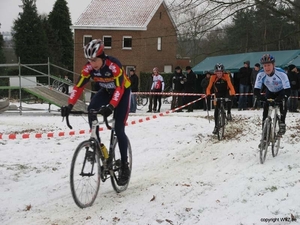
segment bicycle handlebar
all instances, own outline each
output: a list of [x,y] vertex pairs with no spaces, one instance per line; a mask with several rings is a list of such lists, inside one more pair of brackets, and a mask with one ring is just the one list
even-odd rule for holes
[[[285,106],[285,99],[283,99],[279,101],[278,101],[274,99],[270,98],[268,99],[261,99],[258,101],[263,102],[267,102],[271,103],[275,105],[281,105],[279,104],[283,103],[283,110]],[[257,101],[257,97],[255,97],[253,104],[253,109],[255,106]]]
[[273,103],[277,105],[278,105],[285,101],[284,99],[280,100],[280,101],[273,99],[270,98],[270,99],[259,100],[262,102],[268,102]]
[[219,98],[215,97],[214,100],[219,101],[230,101],[232,100],[228,97],[217,97]]
[[[100,114],[99,111],[92,111],[88,112],[84,111],[70,111],[68,115],[66,116],[66,120],[67,126],[71,129],[73,129],[71,125],[70,126],[69,118],[69,114],[79,115],[82,114]],[[107,129],[111,130],[113,128],[109,125],[107,117],[103,116],[104,121],[107,128]]]

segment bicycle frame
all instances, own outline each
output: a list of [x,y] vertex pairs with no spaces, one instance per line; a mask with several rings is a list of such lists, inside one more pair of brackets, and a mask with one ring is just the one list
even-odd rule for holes
[[[260,144],[260,160],[261,164],[263,164],[265,160],[269,144],[272,143],[272,154],[274,158],[278,153],[278,152],[280,145],[280,135],[275,134],[277,133],[276,128],[280,119],[280,109],[279,107],[281,103],[275,102],[274,99],[267,99],[268,104],[269,102],[268,111],[268,115],[264,121]],[[284,100],[283,102],[283,106],[285,104]]]
[[215,98],[216,103],[220,102],[220,103],[217,121],[218,125],[217,126],[218,131],[217,132],[219,141],[220,140],[222,140],[224,136],[225,128],[227,121],[225,109],[225,105],[224,103],[229,100],[229,98],[225,98],[221,97],[222,98]]
[[[89,138],[81,142],[75,150],[71,163],[70,182],[72,196],[77,206],[81,208],[85,208],[91,206],[95,200],[99,190],[101,181],[104,182],[109,178],[113,187],[116,192],[119,193],[126,190],[129,184],[130,174],[126,184],[120,181],[121,167],[122,166],[121,159],[122,155],[115,152],[118,141],[115,131],[115,120],[110,127],[108,123],[107,117],[103,117],[107,127],[111,132],[108,155],[104,154],[103,149],[100,145],[102,143],[101,138],[97,136],[97,130],[100,123],[96,120],[92,121],[91,133]],[[129,138],[128,141],[127,151],[128,155],[128,166],[131,174],[132,164],[132,153]],[[75,111],[71,111],[70,114],[99,114],[98,111],[91,112]],[[72,127],[69,122],[69,118],[67,114],[66,119],[68,127],[72,130]]]
[[268,117],[266,118],[269,118],[271,123],[271,130],[270,137],[272,141],[275,137],[276,136],[274,127],[274,123],[277,122],[277,121],[280,117],[279,109],[279,105],[277,105],[273,106],[269,105],[268,110]]

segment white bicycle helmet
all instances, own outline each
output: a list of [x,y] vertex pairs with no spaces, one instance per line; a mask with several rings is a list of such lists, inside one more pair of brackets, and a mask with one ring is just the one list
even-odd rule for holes
[[104,53],[104,44],[101,39],[95,39],[90,42],[84,47],[84,52],[85,58],[90,59],[96,58]]

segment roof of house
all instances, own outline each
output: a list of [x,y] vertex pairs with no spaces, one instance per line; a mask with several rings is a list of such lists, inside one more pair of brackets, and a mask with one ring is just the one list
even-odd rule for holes
[[[80,16],[71,28],[76,29],[89,29],[112,30],[146,30],[148,24],[162,3],[167,9],[164,0],[101,0],[92,0],[92,1]],[[169,16],[173,23],[173,21],[170,15]]]
[[250,67],[254,67],[254,63],[260,63],[260,59],[263,54],[271,54],[275,59],[275,65],[278,67],[284,67],[290,64],[294,64],[298,67],[300,67],[300,49],[296,50],[273,51],[263,52],[256,52],[236,54],[219,56],[209,57],[193,67],[192,69],[195,73],[202,74],[206,71],[212,71],[216,63],[221,63],[224,65],[225,69],[233,73],[238,72],[241,67],[243,67],[245,61],[250,61]]

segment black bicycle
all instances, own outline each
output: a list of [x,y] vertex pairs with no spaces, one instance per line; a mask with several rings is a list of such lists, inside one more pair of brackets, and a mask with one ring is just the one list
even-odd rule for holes
[[217,130],[218,140],[222,140],[224,137],[225,127],[227,124],[227,120],[225,108],[225,102],[229,100],[228,98],[215,98],[215,100],[217,103],[218,104],[219,102],[219,108],[217,118]]
[[62,80],[60,77],[60,80],[54,80],[51,86],[52,86],[52,88],[56,90],[65,94],[68,93],[68,90],[67,90],[69,86],[72,82],[72,81],[68,79]]
[[[132,151],[129,139],[128,140],[127,152],[128,158],[128,165],[130,172],[128,182],[124,185],[119,183],[119,177],[121,169],[121,157],[118,148],[118,141],[114,127],[114,120],[111,126],[108,124],[107,117],[103,118],[107,128],[111,130],[109,146],[109,150],[108,152],[101,139],[99,143],[96,134],[97,127],[100,123],[96,120],[92,122],[92,126],[90,138],[80,143],[74,153],[71,164],[70,175],[70,183],[72,196],[77,206],[81,208],[85,208],[91,206],[94,202],[97,196],[100,186],[100,179],[103,183],[109,178],[114,189],[118,193],[125,191],[129,184],[132,167]],[[71,111],[70,114],[98,114],[98,112],[93,112]],[[66,118],[67,124],[70,129],[72,129],[67,116]]]
[[[263,164],[266,158],[267,151],[270,144],[271,142],[272,155],[273,157],[277,156],[280,146],[281,135],[278,134],[279,130],[280,114],[280,110],[279,108],[282,103],[283,102],[278,102],[273,99],[268,99],[266,100],[269,104],[269,107],[268,114],[267,118],[264,120],[261,138],[259,147],[260,149],[260,163]],[[284,101],[283,104],[284,106]]]
[[148,104],[148,96],[146,95],[136,95],[137,101],[137,109],[141,110],[139,109],[141,109]]

